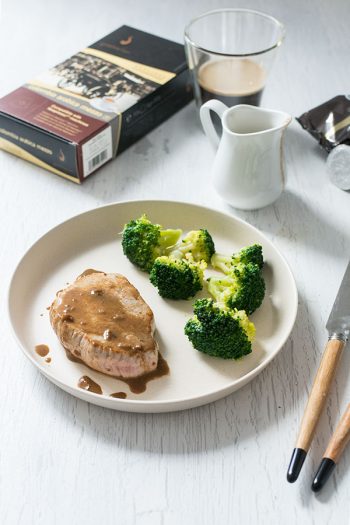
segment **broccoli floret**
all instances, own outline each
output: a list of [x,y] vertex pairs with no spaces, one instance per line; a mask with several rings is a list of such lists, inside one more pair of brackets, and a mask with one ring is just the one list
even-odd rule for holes
[[219,254],[214,254],[211,259],[211,263],[213,267],[218,269],[226,273],[230,272],[232,267],[240,263],[246,264],[251,263],[258,265],[259,269],[262,269],[264,264],[262,250],[262,246],[258,244],[255,244],[241,249],[238,253],[231,256],[227,256]]
[[139,219],[133,220],[126,224],[123,231],[122,245],[123,251],[127,258],[134,264],[144,271],[150,271],[156,258],[167,253],[167,251],[177,243],[182,233],[181,229],[168,229],[164,230],[159,224],[154,224],[149,221],[146,215],[142,215]]
[[189,232],[184,239],[175,246],[169,250],[167,256],[162,256],[156,259],[152,267],[150,274],[150,280],[153,285],[158,288],[158,292],[162,297],[170,299],[187,299],[194,296],[203,286],[203,272],[215,250],[213,241],[208,231],[204,229]]
[[194,296],[197,292],[201,290],[203,286],[203,272],[206,266],[204,262],[198,263],[184,259],[178,259],[171,256],[161,256],[156,259],[152,267],[150,274],[150,281],[158,290],[159,295],[165,298],[178,300],[183,299],[187,299]]
[[190,231],[177,245],[172,252],[173,257],[181,258],[185,257],[190,258],[197,262],[203,260],[207,263],[209,263],[211,258],[215,252],[215,248],[213,240],[209,232],[205,229]]
[[249,314],[253,313],[262,303],[265,293],[265,283],[261,271],[264,264],[261,245],[255,244],[244,248],[230,257],[218,254],[214,254],[211,259],[212,266],[225,274],[225,278],[215,277],[210,278],[208,289],[211,294],[218,301],[224,303],[227,307],[240,310],[244,310]]
[[264,298],[265,292],[265,283],[258,265],[251,263],[245,264],[239,263],[230,270],[223,278],[219,277],[211,277],[209,280],[208,291],[214,297],[217,302],[225,304],[229,308],[233,309],[244,310],[249,314],[253,313],[261,304]]
[[254,244],[252,245],[241,249],[239,253],[233,255],[233,263],[236,264],[241,263],[245,264],[252,263],[256,264],[261,270],[264,264],[262,250],[262,246],[258,244]]
[[211,299],[198,299],[194,305],[194,316],[188,320],[185,326],[185,333],[191,342],[195,349],[209,355],[226,359],[238,359],[248,354],[252,351],[251,343],[255,335],[255,326],[248,318],[245,311],[231,310],[220,304],[216,303]]

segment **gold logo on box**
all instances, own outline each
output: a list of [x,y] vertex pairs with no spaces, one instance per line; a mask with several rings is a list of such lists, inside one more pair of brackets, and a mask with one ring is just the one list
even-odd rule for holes
[[128,38],[120,40],[120,44],[124,46],[130,45],[131,44],[133,40],[133,36],[131,35],[129,35]]

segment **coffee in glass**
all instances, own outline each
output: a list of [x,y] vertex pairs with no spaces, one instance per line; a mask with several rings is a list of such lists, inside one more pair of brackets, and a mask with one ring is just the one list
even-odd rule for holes
[[224,9],[208,12],[190,22],[185,31],[185,45],[188,63],[193,76],[193,80],[195,96],[198,106],[213,98],[221,101],[228,106],[233,106],[239,104],[259,105],[268,75],[275,57],[277,50],[284,38],[284,26],[274,18],[268,15],[247,9]]
[[258,106],[260,102],[265,83],[266,73],[262,66],[249,59],[224,58],[226,59],[206,61],[198,70],[198,81],[201,97],[203,103],[213,98],[220,100],[228,106],[233,106],[239,104],[248,104]]

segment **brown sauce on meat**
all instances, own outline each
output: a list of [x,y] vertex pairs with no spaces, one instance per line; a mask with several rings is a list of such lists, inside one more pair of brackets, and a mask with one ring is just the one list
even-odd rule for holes
[[[114,376],[108,376],[110,377],[114,377],[128,385],[132,393],[137,394],[141,394],[146,390],[147,384],[150,381],[164,376],[170,374],[170,369],[167,362],[159,352],[158,357],[158,361],[157,368],[151,372],[135,378],[125,378]],[[78,357],[72,354],[69,350],[65,349],[67,357],[70,361],[86,365],[89,369],[94,370],[85,363]],[[112,397],[117,397],[116,395],[112,395]]]
[[170,370],[168,365],[165,359],[164,359],[159,352],[157,368],[153,371],[136,378],[117,378],[124,382],[128,385],[132,393],[138,394],[143,393],[146,389],[148,382],[152,380],[169,374]]
[[124,392],[118,392],[110,394],[110,397],[122,399],[125,399],[127,396],[128,395]]
[[78,387],[85,390],[98,394],[102,394],[103,393],[101,388],[99,384],[94,381],[88,376],[84,375],[79,379],[78,383]]
[[85,276],[95,273],[105,273],[94,269],[89,268],[91,269],[87,269],[80,274],[77,278],[78,279]]
[[49,348],[48,346],[44,344],[39,344],[41,345],[36,345],[35,348],[36,353],[41,357],[45,357],[47,356],[49,352]]
[[[118,282],[105,280],[104,288],[100,289],[98,285],[84,288],[77,286],[66,289],[62,298],[59,297],[55,308],[56,313],[64,323],[72,323],[76,326],[80,326],[84,332],[93,334],[101,339],[98,344],[103,346],[105,350],[125,350],[130,354],[144,352],[154,349],[155,342],[151,336],[151,324],[148,316],[133,315],[132,308],[139,308],[139,292],[134,288],[128,290],[128,298],[131,314],[121,300],[121,294],[116,298],[115,289],[119,286]],[[77,282],[81,277],[95,273],[104,273],[89,269],[79,275]]]
[[[118,377],[118,367],[113,368],[113,358],[109,366],[108,358],[116,352],[132,359],[139,363],[140,370],[150,368],[146,360],[150,352],[157,353],[156,342],[153,337],[152,312],[144,302],[140,302],[140,293],[122,276],[118,275],[113,278],[104,273],[91,269],[86,269],[77,279],[75,285],[67,288],[62,294],[58,294],[55,302],[54,311],[57,320],[67,326],[68,331],[81,330],[88,335],[91,347],[97,347],[98,352],[103,351],[106,359],[105,369],[92,368],[122,381],[127,384],[132,392],[136,394],[144,392],[149,381],[168,374],[169,368],[165,360],[159,355],[157,368],[153,371],[135,378]],[[74,362],[87,365],[78,343],[71,348],[66,350],[67,358]],[[86,386],[78,386],[90,391],[94,391]],[[89,279],[79,280],[89,275]],[[90,274],[100,274],[95,276]]]
[[[65,348],[66,355],[69,360],[76,363],[85,364],[80,358],[72,353],[67,349]],[[85,366],[87,366],[86,364]]]

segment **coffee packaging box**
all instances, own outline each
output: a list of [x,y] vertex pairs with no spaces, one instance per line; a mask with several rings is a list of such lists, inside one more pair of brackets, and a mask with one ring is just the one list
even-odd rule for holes
[[179,44],[127,26],[123,26],[115,31],[0,99],[0,148],[79,184],[99,168],[188,103],[193,97],[183,46]]

